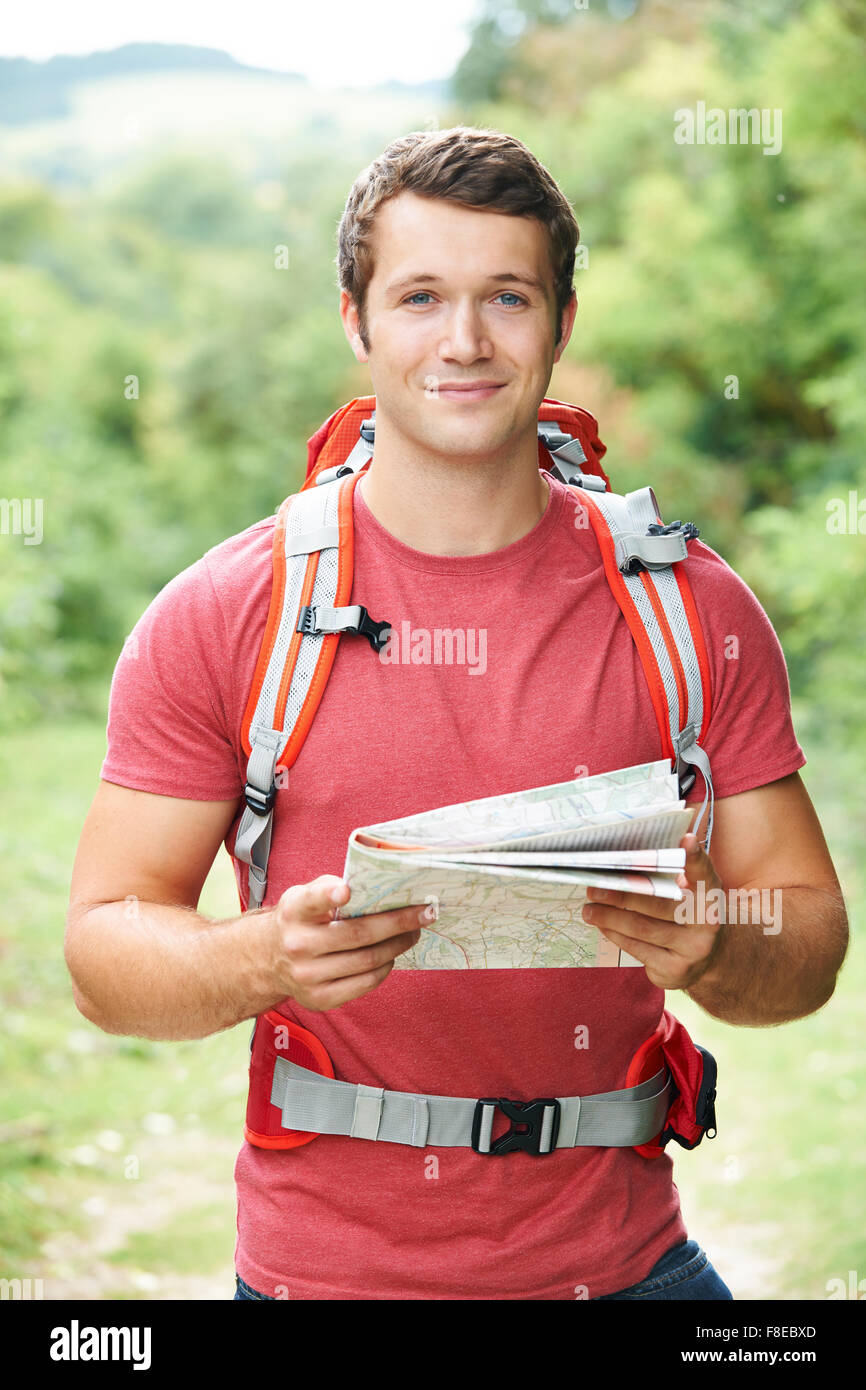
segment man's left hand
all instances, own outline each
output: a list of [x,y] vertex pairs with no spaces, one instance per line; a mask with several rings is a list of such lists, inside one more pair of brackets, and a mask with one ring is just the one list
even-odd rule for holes
[[[663,989],[688,989],[705,973],[717,956],[727,927],[720,919],[718,890],[724,891],[720,878],[695,835],[689,832],[679,843],[686,852],[685,868],[676,880],[692,910],[683,925],[676,921],[674,914],[679,904],[671,900],[635,893],[587,888],[588,905],[583,910],[584,919],[592,922],[609,941],[644,963],[649,981]],[[698,883],[704,882],[704,897],[698,898]]]

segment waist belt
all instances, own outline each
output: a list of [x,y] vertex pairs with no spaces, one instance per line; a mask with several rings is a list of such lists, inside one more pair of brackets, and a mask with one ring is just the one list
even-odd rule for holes
[[[270,1101],[282,1111],[282,1125],[287,1129],[348,1136],[415,1146],[471,1147],[476,1153],[494,1155],[520,1150],[539,1155],[577,1146],[631,1147],[648,1141],[662,1130],[675,1090],[667,1066],[639,1084],[624,1089],[580,1097],[542,1098],[525,1101],[488,1097],[479,1099],[407,1093],[342,1081],[318,1074],[283,1057],[276,1057]],[[511,1128],[493,1140],[492,1133],[497,1108],[511,1121]]]

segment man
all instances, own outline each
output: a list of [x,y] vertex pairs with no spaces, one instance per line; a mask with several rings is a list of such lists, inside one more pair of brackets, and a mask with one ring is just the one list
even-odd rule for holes
[[[377,404],[374,460],[354,491],[355,561],[353,598],[395,626],[485,629],[488,660],[483,680],[463,666],[381,662],[366,642],[342,638],[317,716],[277,802],[267,898],[261,911],[214,923],[194,911],[220,842],[234,846],[246,768],[239,730],[270,600],[272,516],[223,543],[165,587],[136,626],[136,658],[119,660],[112,688],[107,756],[75,864],[66,949],[79,1010],[104,1030],[163,1039],[200,1038],[279,1005],[323,1042],[341,1079],[421,1094],[522,1097],[589,1094],[623,1087],[628,1060],[659,1023],[665,989],[686,991],[710,1013],[738,1025],[764,1026],[807,1015],[829,999],[845,950],[847,925],[837,878],[798,769],[806,761],[792,729],[785,658],[753,594],[709,547],[693,541],[686,564],[712,664],[713,713],[706,742],[716,793],[711,862],[688,836],[687,886],[783,889],[783,929],[765,933],[760,923],[674,922],[672,905],[625,898],[593,907],[593,922],[645,969],[393,971],[394,958],[418,939],[417,908],[333,922],[349,895],[339,876],[352,827],[448,804],[661,757],[648,687],[630,634],[610,592],[592,532],[575,525],[573,491],[537,467],[536,413],[574,325],[573,263],[578,230],[568,201],[527,149],[507,135],[464,128],[405,136],[360,174],[339,229],[340,313],[355,358],[369,364]],[[697,1243],[687,1239],[668,1155],[650,1161],[629,1148],[586,1147],[487,1159],[468,1148],[425,1149],[326,1134],[287,1152],[244,1145],[237,1160],[239,1297],[329,1299],[730,1298]]]

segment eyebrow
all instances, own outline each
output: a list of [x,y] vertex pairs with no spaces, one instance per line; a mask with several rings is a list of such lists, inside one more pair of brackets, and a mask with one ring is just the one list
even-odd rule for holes
[[[443,283],[442,277],[428,273],[420,272],[403,277],[387,286],[385,293],[390,294],[420,282],[427,283]],[[514,282],[545,292],[545,285],[536,277],[508,272],[487,276],[487,281],[497,283]]]

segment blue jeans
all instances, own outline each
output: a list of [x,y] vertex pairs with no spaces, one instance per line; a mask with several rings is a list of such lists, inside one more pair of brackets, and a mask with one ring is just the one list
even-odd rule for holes
[[[695,1241],[689,1239],[666,1252],[654,1265],[645,1279],[621,1291],[605,1295],[593,1301],[624,1300],[731,1300],[733,1296],[710,1263],[705,1253]],[[278,1301],[252,1289],[237,1275],[234,1300]]]
[[667,1251],[654,1265],[644,1280],[617,1292],[602,1296],[595,1301],[624,1300],[664,1300],[673,1301],[696,1300],[732,1300],[733,1295],[710,1263],[707,1256],[696,1241],[689,1239]]

